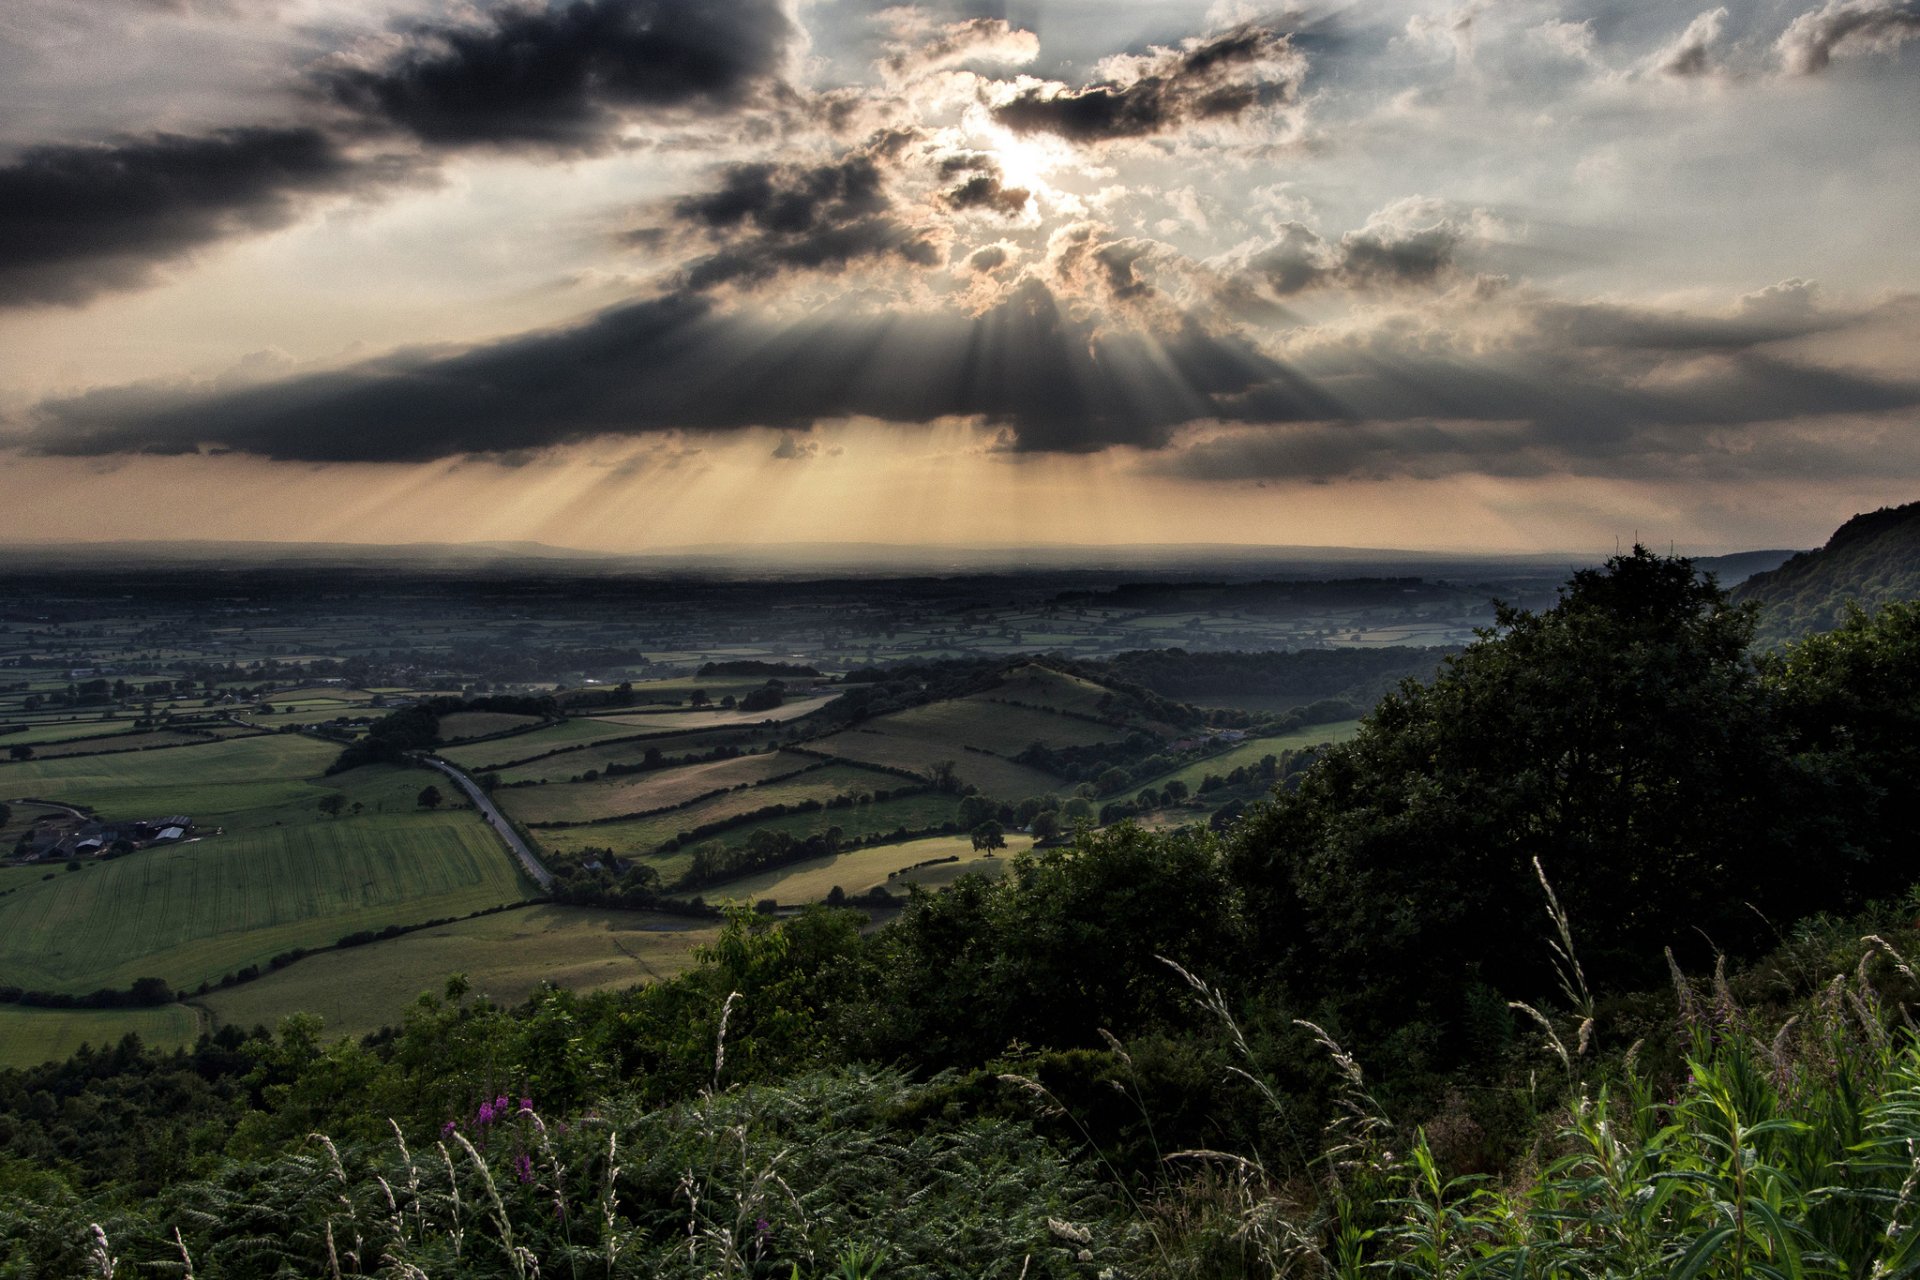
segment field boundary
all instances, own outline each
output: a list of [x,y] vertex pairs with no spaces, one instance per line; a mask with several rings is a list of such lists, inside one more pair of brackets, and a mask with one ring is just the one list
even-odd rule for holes
[[[577,820],[526,821],[522,825],[530,831],[573,829],[614,823],[661,815],[692,807],[712,799],[761,786],[783,781],[830,766],[835,761],[824,759],[813,759],[808,763],[784,773],[767,777],[752,783],[743,783],[717,788],[676,804],[598,818]],[[592,785],[568,783],[558,785]]]

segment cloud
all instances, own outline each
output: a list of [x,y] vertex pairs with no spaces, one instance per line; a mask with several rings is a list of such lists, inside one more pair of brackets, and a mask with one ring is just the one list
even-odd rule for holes
[[1013,67],[1031,62],[1039,55],[1039,40],[1034,33],[1014,27],[1005,18],[979,17],[938,25],[917,9],[901,8],[884,13],[895,36],[879,66],[892,81],[901,82],[971,63],[988,63]]
[[944,194],[944,198],[949,207],[958,210],[980,210],[995,213],[1005,217],[1016,217],[1024,211],[1031,197],[1029,189],[1006,186],[1001,177],[993,174],[977,174]]
[[197,137],[162,133],[96,145],[32,147],[0,170],[0,305],[77,304],[105,292],[145,285],[159,266],[221,239],[279,228],[298,218],[308,197],[370,184],[395,176],[391,170],[355,163],[326,135],[311,128],[232,128]]
[[790,270],[836,271],[858,261],[892,257],[923,268],[937,265],[945,258],[931,228],[908,221],[896,211],[886,189],[890,161],[908,139],[889,132],[835,161],[817,164],[763,162],[728,165],[715,189],[673,201],[671,215],[721,246],[688,264],[683,274],[688,288],[703,290],[730,283],[759,283]]
[[574,0],[530,6],[504,4],[470,25],[420,25],[405,34],[400,49],[370,63],[337,58],[314,73],[324,94],[370,119],[405,131],[429,146],[452,149],[481,146],[588,153],[607,149],[627,112],[670,110],[725,113],[763,98],[779,81],[796,29],[778,0]]
[[1092,144],[1157,135],[1191,123],[1240,117],[1260,105],[1293,101],[1306,64],[1284,35],[1256,24],[1244,24],[1221,34],[1185,41],[1179,49],[1156,49],[1152,54],[1110,59],[1104,66],[1111,74],[1105,79],[1077,88],[1053,84],[1026,87],[993,108],[993,117],[1002,125],[1019,133],[1050,133],[1077,143]]
[[1834,56],[1852,53],[1887,51],[1920,34],[1920,3],[1915,0],[1829,0],[1822,8],[1799,15],[1780,37],[1775,47],[1789,71],[1806,76],[1826,69]]
[[[1068,314],[1044,286],[1029,280],[986,313],[822,314],[783,326],[756,312],[728,313],[704,296],[683,292],[611,309],[577,325],[456,352],[406,351],[353,367],[225,391],[200,387],[129,386],[43,404],[30,443],[45,452],[84,455],[224,449],[302,461],[413,461],[542,447],[599,435],[722,430],[758,426],[796,431],[821,420],[860,417],[905,424],[969,417],[1009,427],[1014,449],[1087,452],[1118,444],[1161,446],[1177,424],[1210,412],[1215,400],[1284,378],[1285,372],[1242,339],[1189,325],[1169,333],[1108,332]],[[1301,412],[1334,413],[1330,401],[1302,402]]]
[[1676,39],[1655,52],[1649,63],[1654,69],[1671,76],[1690,79],[1711,74],[1714,69],[1711,52],[1712,47],[1720,38],[1730,10],[1723,6],[1697,15]]
[[1459,250],[1486,218],[1478,212],[1463,218],[1447,212],[1439,202],[1411,196],[1374,213],[1363,226],[1330,242],[1297,220],[1282,224],[1276,239],[1250,257],[1246,268],[1282,298],[1317,289],[1337,287],[1358,290],[1424,286],[1446,281],[1456,273]]

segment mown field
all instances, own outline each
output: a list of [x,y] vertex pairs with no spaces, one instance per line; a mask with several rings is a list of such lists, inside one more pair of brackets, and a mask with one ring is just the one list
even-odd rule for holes
[[1226,775],[1237,767],[1257,765],[1265,756],[1325,743],[1336,743],[1348,740],[1358,731],[1359,720],[1350,720],[1309,727],[1285,734],[1250,739],[1220,754],[1194,764],[1184,766],[1141,784],[1142,788],[1163,789],[1169,781],[1178,780],[1187,785],[1190,791],[1197,791],[1201,781],[1209,774]]
[[505,1003],[519,1003],[544,982],[582,992],[668,978],[692,964],[692,948],[718,936],[713,924],[655,913],[606,911],[592,908],[538,905],[419,931],[391,939],[310,958],[255,981],[195,999],[217,1025],[271,1025],[295,1010],[319,1014],[329,1033],[357,1035],[399,1022],[421,991],[441,992],[449,974],[464,973],[475,992]]
[[[945,884],[972,870],[998,875],[1009,857],[1031,848],[1031,836],[1008,836],[1008,847],[991,858],[973,848],[967,835],[931,837],[852,851],[796,863],[727,882],[704,892],[709,901],[757,902],[769,898],[785,906],[823,901],[835,886],[852,896],[882,885],[903,892],[908,883]],[[906,872],[900,870],[929,860],[954,856],[960,861]]]
[[0,970],[10,982],[33,989],[82,993],[102,987],[126,987],[139,977],[158,976],[187,989],[295,947],[327,946],[346,933],[470,912],[523,898],[530,892],[491,832],[471,813],[411,813],[336,819],[243,830],[84,866],[0,897]]
[[184,1005],[176,1004],[147,1009],[103,1010],[61,1010],[28,1008],[12,1005],[0,1005],[0,1068],[26,1067],[68,1057],[84,1044],[98,1048],[116,1043],[129,1032],[137,1033],[150,1048],[171,1049],[189,1046],[203,1028],[206,1016]]
[[[854,794],[908,785],[903,780],[845,764],[831,764],[798,776],[732,792],[684,808],[644,817],[569,828],[543,828],[532,832],[541,847],[556,853],[576,852],[583,848],[611,848],[620,853],[645,854],[684,831],[740,816],[774,804],[796,804],[808,800],[827,801],[844,794]],[[855,808],[824,810],[814,815],[785,815],[791,817],[842,815],[846,818],[859,810]],[[502,799],[515,795],[511,791],[498,793]],[[943,797],[950,809],[952,797]],[[835,824],[829,820],[817,829]]]
[[684,804],[701,796],[741,786],[753,787],[818,764],[817,758],[781,752],[773,752],[581,783],[557,783],[497,791],[493,797],[499,806],[517,820],[531,824],[560,821],[575,822],[617,817]]
[[0,764],[0,797],[36,797],[92,808],[107,818],[136,818],[158,814],[230,814],[243,809],[285,803],[312,786],[302,780],[318,776],[339,753],[338,746],[291,734],[240,738],[164,750]]

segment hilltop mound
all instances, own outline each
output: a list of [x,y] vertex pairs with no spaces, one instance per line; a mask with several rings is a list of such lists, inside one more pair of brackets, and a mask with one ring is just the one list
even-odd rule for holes
[[1736,600],[1758,600],[1763,606],[1760,631],[1763,640],[1795,639],[1837,626],[1849,601],[1871,609],[1888,602],[1920,597],[1920,501],[1855,516],[1837,530],[1822,549],[1799,553],[1772,571],[1756,574],[1739,585],[1732,593]]

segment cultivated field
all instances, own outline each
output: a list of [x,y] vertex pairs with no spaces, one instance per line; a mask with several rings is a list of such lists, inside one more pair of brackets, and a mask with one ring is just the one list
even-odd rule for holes
[[1170,772],[1143,783],[1141,787],[1164,788],[1167,783],[1176,779],[1186,784],[1191,791],[1197,791],[1201,781],[1209,774],[1224,776],[1237,767],[1257,765],[1265,756],[1325,743],[1344,742],[1355,735],[1360,723],[1357,719],[1309,727],[1285,734],[1250,739],[1220,754]]
[[438,754],[468,770],[478,771],[536,757],[550,752],[583,745],[603,739],[631,738],[643,733],[633,727],[589,718],[576,717],[548,727],[489,741],[447,748]]
[[0,797],[36,797],[92,808],[109,818],[138,818],[156,814],[187,813],[200,820],[202,813],[228,813],[266,803],[282,802],[306,785],[298,780],[319,775],[339,753],[339,746],[292,734],[240,738],[173,749],[0,764]]
[[643,760],[649,750],[658,750],[665,759],[706,753],[721,745],[738,746],[744,751],[770,744],[769,735],[746,729],[721,729],[614,740],[556,751],[527,762],[496,771],[504,782],[533,781],[565,781],[591,771],[604,770],[609,763],[634,764]]
[[441,740],[449,743],[496,734],[501,734],[541,723],[541,718],[536,716],[483,711],[462,711],[441,718],[439,722]]
[[297,947],[325,946],[347,933],[469,912],[526,897],[528,890],[494,835],[470,813],[421,813],[314,821],[289,827],[242,830],[177,846],[147,850],[29,884],[0,899],[0,970],[11,983],[34,989],[81,993],[154,975],[185,989]]
[[360,947],[309,958],[255,981],[196,999],[218,1025],[270,1025],[294,1010],[319,1014],[330,1033],[356,1035],[399,1022],[421,991],[440,992],[451,973],[466,974],[476,995],[485,994],[502,1003],[519,1003],[543,983],[580,991],[622,987],[672,976],[692,964],[692,949],[717,937],[716,925],[663,914],[538,905],[424,930]]
[[969,701],[1015,702],[1090,716],[1101,716],[1118,697],[1114,693],[1098,683],[1035,664],[1026,664],[1008,671],[996,687],[968,697]]
[[[991,858],[973,848],[967,836],[939,836],[851,851],[792,864],[725,883],[704,892],[709,901],[757,902],[769,898],[785,906],[823,901],[835,886],[852,896],[882,885],[902,891],[908,883],[929,883],[932,878],[944,884],[970,871],[984,871],[998,876],[1007,859],[1031,847],[1031,836],[1015,835],[1008,838],[1008,847]],[[900,869],[944,857],[957,857],[960,861],[904,872]]]
[[204,1015],[186,1006],[175,1004],[145,1009],[103,1010],[63,1010],[28,1008],[15,1005],[0,1005],[0,1068],[30,1067],[44,1062],[67,1058],[85,1043],[97,1048],[113,1045],[130,1032],[137,1033],[147,1046],[167,1050],[189,1046],[203,1028]]
[[516,820],[529,824],[592,821],[678,806],[709,794],[742,786],[752,787],[820,764],[816,758],[780,752],[773,752],[581,783],[559,783],[496,791],[493,799]]
[[[807,748],[846,760],[910,769],[924,776],[937,762],[952,761],[956,776],[997,800],[1012,802],[1058,789],[1062,784],[1050,774],[994,756],[966,751],[956,740],[927,734],[929,716],[914,722],[900,722],[890,715],[806,744]],[[936,711],[940,706],[962,706],[968,720],[977,723],[978,719],[1009,708],[988,705],[955,703],[915,709],[902,715]],[[1044,717],[1065,724],[1080,724],[1065,717]]]
[[[648,853],[679,833],[740,816],[774,804],[797,804],[808,800],[827,801],[841,795],[907,786],[901,779],[847,765],[829,765],[794,777],[720,795],[695,805],[645,817],[566,828],[542,828],[533,833],[542,847],[557,853],[573,852],[583,848],[611,848],[620,853]],[[837,824],[845,826],[857,807],[793,816],[826,818],[817,829]],[[526,794],[551,788],[529,788]],[[503,799],[515,793],[501,792]],[[952,797],[944,797],[950,809]]]
[[727,710],[716,706],[710,709],[604,714],[596,718],[630,726],[637,731],[671,731],[723,726],[735,727],[759,724],[767,721],[784,722],[798,718],[821,708],[839,695],[788,699],[779,707],[756,711]]

